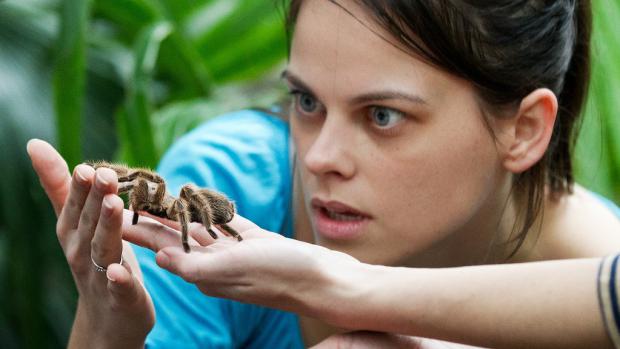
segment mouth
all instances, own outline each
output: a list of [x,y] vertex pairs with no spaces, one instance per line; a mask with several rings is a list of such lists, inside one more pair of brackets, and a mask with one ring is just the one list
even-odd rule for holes
[[326,201],[314,198],[311,202],[313,215],[314,227],[317,233],[323,237],[336,240],[348,240],[356,238],[361,235],[365,226],[372,218],[370,215],[340,202],[336,201]]

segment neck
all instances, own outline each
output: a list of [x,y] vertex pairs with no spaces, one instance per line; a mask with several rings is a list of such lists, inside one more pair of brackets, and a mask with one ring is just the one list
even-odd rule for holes
[[[507,177],[494,192],[500,194],[490,196],[473,217],[456,231],[434,245],[430,248],[403,261],[401,265],[420,268],[424,267],[431,268],[454,267],[473,265],[502,263],[506,262],[516,245],[508,242],[514,237],[514,228],[517,221],[517,199],[511,192],[512,182]],[[527,249],[527,245],[522,248]]]

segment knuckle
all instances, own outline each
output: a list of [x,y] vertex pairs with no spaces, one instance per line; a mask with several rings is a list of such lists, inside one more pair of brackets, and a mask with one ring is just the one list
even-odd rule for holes
[[80,264],[77,259],[73,256],[67,255],[67,261],[71,270],[76,271],[80,269]]
[[126,303],[126,299],[120,296],[116,290],[110,289],[110,294],[111,292],[112,296],[109,302],[109,308],[112,312],[116,313],[120,312],[126,308],[126,305],[123,303]]
[[195,283],[199,281],[199,279],[196,274],[197,273],[192,272],[186,268],[182,267],[178,269],[179,271],[179,275],[186,281],[190,283]]
[[73,210],[78,210],[80,207],[79,203],[75,195],[69,195],[69,197],[68,197],[65,205],[66,207],[66,209]]
[[68,248],[65,253],[68,265],[73,272],[78,276],[85,274],[90,266],[88,263],[84,262],[84,259],[80,257],[82,253],[79,248],[72,247],[74,248]]
[[102,259],[106,256],[110,254],[111,250],[109,247],[95,239],[94,238],[91,242],[91,250],[94,258]]
[[110,306],[111,310],[116,311],[120,311],[125,310],[130,305],[134,303],[138,300],[138,295],[132,287],[134,286],[130,283],[129,285],[125,285],[121,286],[117,285],[112,285],[108,284],[108,290],[111,295],[110,300]]
[[59,239],[59,240],[63,240],[66,235],[67,235],[68,229],[65,228],[65,225],[62,219],[62,218],[56,221],[56,233]]
[[65,254],[67,261],[72,268],[77,264],[79,260],[79,256],[78,249],[74,247],[68,247],[65,252]]
[[93,215],[87,210],[83,210],[80,217],[80,226],[84,227],[88,227],[89,229],[95,225],[95,220]]
[[196,277],[189,273],[185,271],[180,271],[180,276],[186,281],[190,283],[195,283],[196,281]]

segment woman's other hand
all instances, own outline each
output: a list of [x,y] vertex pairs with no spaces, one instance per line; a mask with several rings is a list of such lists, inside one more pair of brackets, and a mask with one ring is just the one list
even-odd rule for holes
[[480,348],[461,344],[441,341],[432,339],[415,337],[403,335],[387,333],[362,331],[356,331],[331,336],[310,349],[329,349],[333,348],[346,349],[440,349],[469,349]]
[[[115,173],[108,169],[95,170],[90,166],[78,165],[71,177],[66,162],[52,146],[40,140],[31,140],[27,147],[34,168],[47,195],[51,202],[58,217],[56,233],[73,275],[79,293],[78,308],[69,347],[142,347],[147,334],[154,325],[155,316],[153,304],[139,278],[139,266],[130,246],[122,241],[123,201],[117,195],[117,178]],[[93,262],[106,267],[108,271],[97,271]]]

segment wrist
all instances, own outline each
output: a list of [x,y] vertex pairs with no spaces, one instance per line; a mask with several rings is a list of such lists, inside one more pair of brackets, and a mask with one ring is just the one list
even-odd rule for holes
[[362,329],[364,312],[359,310],[365,307],[371,294],[372,281],[369,276],[373,271],[374,266],[360,262],[352,258],[344,258],[336,261],[322,260],[318,285],[313,285],[314,295],[313,316],[335,326],[352,330]]
[[[111,321],[105,321],[104,316],[96,316],[90,311],[87,306],[80,297],[78,300],[78,305],[70,339],[68,348],[92,348],[96,349],[119,348],[144,348],[145,340],[149,330],[142,330],[126,326],[127,321],[114,321],[114,329],[107,325]],[[124,322],[125,326],[118,328],[118,324]]]

